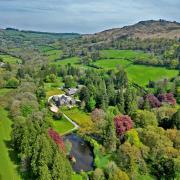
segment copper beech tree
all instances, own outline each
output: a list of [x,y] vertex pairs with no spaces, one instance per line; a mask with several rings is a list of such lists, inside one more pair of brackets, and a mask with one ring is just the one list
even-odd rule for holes
[[116,116],[115,116],[114,120],[115,124],[116,132],[118,136],[121,136],[125,132],[129,130],[133,127],[133,123],[130,117],[126,115],[118,115]]

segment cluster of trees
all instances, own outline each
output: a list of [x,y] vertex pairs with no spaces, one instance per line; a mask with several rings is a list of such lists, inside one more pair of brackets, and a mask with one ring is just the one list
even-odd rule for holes
[[[174,125],[170,127],[166,130],[161,126],[162,120],[160,120],[163,112],[167,113],[171,110],[165,109],[168,107],[162,107],[161,110],[157,109],[158,112],[155,111],[153,112],[145,110],[138,110],[130,116],[118,114],[119,115],[105,115],[104,111],[100,109],[96,109],[93,111],[91,116],[96,126],[100,130],[95,132],[100,136],[103,145],[107,151],[113,155],[113,163],[123,175],[122,177],[125,179],[133,178],[138,179],[152,179],[156,178],[160,179],[164,178],[173,179],[179,178],[179,140],[180,136],[179,129],[179,125],[180,110],[176,111],[176,110],[171,113],[169,121]],[[109,165],[105,166],[110,170],[104,169],[95,169],[93,177],[101,177],[103,180],[109,177],[108,171],[112,170]],[[115,173],[113,178],[122,178]],[[176,122],[176,125],[173,123]]]
[[[180,102],[180,81],[179,76],[172,80],[173,88],[170,90],[168,86],[169,81],[165,79],[160,82],[149,82],[149,86],[155,91],[152,93],[146,94],[128,82],[127,74],[123,69],[119,68],[115,70],[98,70],[91,68],[88,69],[76,67],[69,64],[65,66],[48,66],[46,57],[42,55],[38,47],[46,44],[50,44],[63,50],[63,55],[59,58],[64,58],[76,56],[80,56],[80,63],[90,65],[92,61],[95,61],[100,58],[99,49],[112,47],[118,49],[128,49],[141,50],[152,53],[152,58],[148,59],[134,59],[135,63],[167,66],[171,68],[179,68],[179,41],[159,39],[157,40],[123,39],[105,44],[101,43],[91,46],[85,45],[82,39],[66,41],[53,36],[47,35],[47,38],[36,38],[31,34],[30,36],[25,33],[17,32],[17,36],[9,36],[13,32],[11,31],[0,34],[1,52],[11,54],[22,59],[23,64],[12,67],[8,65],[0,78],[0,87],[6,87],[17,88],[9,99],[8,109],[13,120],[12,141],[12,147],[17,153],[21,164],[20,169],[24,176],[28,174],[25,178],[36,179],[63,179],[61,180],[71,179],[72,169],[66,157],[69,152],[72,145],[69,143],[64,144],[62,137],[51,128],[51,124],[48,119],[48,113],[45,105],[40,102],[45,101],[46,93],[43,87],[44,82],[56,83],[57,77],[61,77],[64,83],[66,88],[76,87],[81,84],[78,96],[81,101],[81,110],[91,113],[92,128],[87,128],[90,132],[82,132],[97,140],[95,141],[102,146],[98,153],[105,154],[109,156],[109,162],[101,167],[97,167],[93,172],[89,173],[89,178],[93,180],[100,179],[98,180],[108,179],[112,180],[145,179],[180,179],[180,160],[179,156],[180,140],[180,109],[174,107]],[[61,113],[53,117],[56,119],[61,120],[62,115]]]
[[180,58],[180,44],[179,40],[173,39],[150,39],[152,40],[146,39],[142,40],[137,38],[138,39],[123,39],[116,41],[114,41],[109,45],[117,49],[123,49],[142,50],[148,52],[159,57],[159,58],[154,57],[156,56],[152,56],[152,58],[144,59],[136,59],[135,62],[141,64],[146,64],[153,65],[166,66],[170,68],[179,68],[180,66],[179,62]]
[[133,87],[129,86],[128,85],[128,81],[127,76],[124,70],[120,68],[118,68],[116,72],[111,70],[107,72],[105,71],[101,71],[99,72],[93,69],[84,70],[80,68],[76,67],[74,67],[69,64],[70,65],[64,66],[58,70],[57,71],[57,72],[63,79],[65,83],[65,87],[67,88],[71,87],[75,87],[79,84],[83,86],[82,87],[79,93],[79,97],[81,101],[82,108],[85,108],[86,111],[91,112],[94,108],[98,108],[105,109],[109,106],[117,106],[118,108],[122,113],[125,112],[129,114],[136,109],[137,105],[137,100],[136,91]]
[[72,173],[71,166],[69,162],[66,158],[65,150],[65,146],[60,136],[56,132],[49,128],[51,127],[51,124],[47,118],[48,115],[46,109],[42,109],[39,104],[40,99],[44,98],[44,94],[39,82],[31,78],[27,78],[26,74],[24,79],[21,79],[21,83],[14,93],[14,96],[10,100],[9,106],[10,114],[13,120],[12,141],[12,146],[14,150],[18,153],[18,157],[20,161],[20,170],[24,178],[39,179],[45,180],[46,179],[71,179]]
[[163,104],[167,104],[175,106],[176,104],[176,99],[175,99],[173,94],[171,93],[167,93],[163,94],[159,94],[155,96],[154,94],[147,94],[144,98],[144,107],[145,109],[156,108],[162,106]]

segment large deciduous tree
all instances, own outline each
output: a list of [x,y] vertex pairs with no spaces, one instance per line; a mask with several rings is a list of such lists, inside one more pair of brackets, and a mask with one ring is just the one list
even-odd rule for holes
[[125,132],[131,129],[133,125],[133,123],[130,117],[126,115],[117,115],[116,117],[115,115],[114,121],[116,129],[116,132],[119,137],[120,136]]

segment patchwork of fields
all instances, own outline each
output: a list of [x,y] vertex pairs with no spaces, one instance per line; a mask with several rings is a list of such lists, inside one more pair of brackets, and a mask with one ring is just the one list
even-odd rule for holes
[[114,69],[119,66],[123,67],[127,73],[129,80],[130,80],[142,86],[146,86],[149,80],[153,80],[155,81],[159,80],[163,78],[171,78],[177,75],[178,74],[178,70],[170,69],[168,69],[164,67],[157,67],[153,66],[141,65],[133,64],[133,62],[129,59],[132,59],[138,57],[138,55],[142,57],[147,57],[150,55],[140,52],[139,52],[128,50],[104,50],[106,51],[102,51],[102,55],[100,55],[104,58],[95,62],[94,64],[105,69]]
[[[97,61],[93,63],[97,66],[101,67],[104,69],[114,69],[119,66],[123,67],[127,73],[129,80],[138,84],[145,87],[148,83],[150,79],[156,81],[165,78],[171,78],[177,75],[179,71],[172,69],[168,69],[164,67],[149,66],[145,65],[133,64],[133,60],[136,58],[146,59],[150,59],[152,55],[141,51],[125,50],[104,50],[100,51],[100,60]],[[85,66],[79,64],[80,57],[74,57],[68,58],[61,60],[59,55],[63,54],[61,50],[55,50],[51,48],[45,47],[42,50],[48,58],[50,62],[50,64],[59,66],[62,65],[66,65],[69,63],[73,65],[82,66],[83,68],[87,68],[89,67]]]
[[119,66],[122,66],[125,70],[127,73],[129,80],[130,80],[142,86],[146,86],[150,79],[155,81],[159,80],[163,78],[171,78],[177,75],[178,73],[178,71],[177,70],[173,70],[167,69],[164,67],[158,67],[142,65],[138,65],[134,64],[130,61],[126,60],[114,59],[108,59],[104,60],[100,60],[94,63],[96,65],[103,68],[108,69],[114,69]]

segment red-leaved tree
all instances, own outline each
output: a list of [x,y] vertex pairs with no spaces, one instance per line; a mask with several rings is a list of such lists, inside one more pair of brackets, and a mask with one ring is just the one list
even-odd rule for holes
[[157,97],[152,94],[150,94],[146,96],[146,98],[148,101],[152,108],[156,108],[161,106],[161,103]]
[[133,123],[130,117],[126,115],[117,115],[117,117],[116,115],[114,119],[116,130],[117,135],[119,136],[123,134],[127,131],[131,129],[133,127]]
[[165,94],[159,94],[158,97],[159,101],[168,103],[172,105],[175,105],[176,103],[176,99],[174,97],[173,93],[167,93]]
[[168,103],[174,105],[176,104],[176,99],[174,97],[173,93],[167,93],[166,96]]
[[64,153],[65,151],[65,147],[63,139],[57,132],[52,129],[49,129],[48,132],[49,135],[53,140],[59,147],[62,151],[63,150]]

